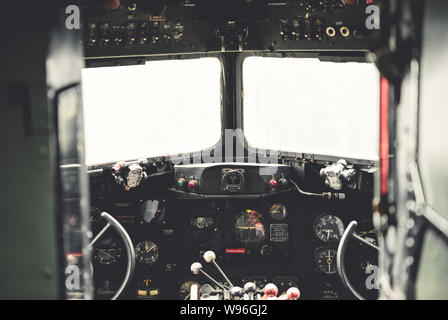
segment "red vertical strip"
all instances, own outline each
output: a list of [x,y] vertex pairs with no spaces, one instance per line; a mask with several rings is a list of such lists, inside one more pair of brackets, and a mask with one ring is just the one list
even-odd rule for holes
[[389,102],[389,83],[386,78],[382,77],[380,81],[380,189],[381,195],[387,194],[388,190],[389,164],[389,126],[388,122]]

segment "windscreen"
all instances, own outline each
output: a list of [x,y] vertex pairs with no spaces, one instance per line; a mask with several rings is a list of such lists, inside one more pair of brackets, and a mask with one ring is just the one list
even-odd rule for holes
[[84,69],[82,74],[84,109],[86,160],[87,164],[94,164],[124,160],[128,160],[198,151],[211,147],[219,140],[221,133],[221,61],[216,58],[202,58],[198,59],[150,61],[144,65],[92,68]]
[[312,58],[287,58],[249,57],[243,61],[243,87],[244,91],[243,106],[244,130],[249,146],[258,148],[294,152],[327,155],[359,159],[378,160],[379,112],[379,74],[374,64],[350,62],[345,63],[325,62]]

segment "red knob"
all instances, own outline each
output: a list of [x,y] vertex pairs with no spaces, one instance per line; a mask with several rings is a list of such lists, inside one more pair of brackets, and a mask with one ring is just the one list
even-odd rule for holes
[[267,283],[264,289],[264,294],[266,298],[275,297],[276,297],[278,293],[278,289],[276,285],[272,283]]
[[188,184],[189,189],[196,189],[197,185],[198,185],[197,180],[192,179],[192,180],[189,181]]
[[287,290],[286,294],[281,295],[278,299],[279,300],[298,300],[300,296],[300,292],[298,288],[294,287],[292,287]]
[[119,8],[121,3],[120,4],[120,0],[107,0],[106,6],[107,10],[113,11],[118,9]]
[[287,290],[287,294],[288,300],[295,300],[299,299],[300,295],[300,291],[299,289],[295,287],[292,287]]
[[277,180],[273,179],[272,178],[269,182],[269,186],[272,188],[276,188],[278,185],[278,184]]

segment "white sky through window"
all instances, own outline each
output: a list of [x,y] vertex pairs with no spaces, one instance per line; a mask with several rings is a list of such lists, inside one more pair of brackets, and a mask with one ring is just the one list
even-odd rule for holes
[[351,62],[345,63],[322,62],[317,59],[290,58],[249,57],[243,63],[244,111],[244,131],[250,146],[275,150],[309,153],[374,160],[378,159],[379,111],[379,73],[373,64]]
[[150,61],[145,65],[95,68],[84,69],[82,74],[84,109],[86,160],[87,164],[91,164],[134,159],[197,151],[213,146],[219,140],[221,133],[221,62],[216,58],[202,58],[200,59]]

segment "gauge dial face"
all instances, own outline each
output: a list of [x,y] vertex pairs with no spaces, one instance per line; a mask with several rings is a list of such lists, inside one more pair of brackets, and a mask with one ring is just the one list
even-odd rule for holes
[[223,169],[222,172],[222,181],[221,186],[222,190],[229,192],[237,192],[243,189],[244,187],[244,169],[236,169],[238,170],[230,169]]
[[318,239],[322,241],[327,243],[339,241],[339,240],[342,235],[344,231],[344,227],[343,223],[340,218],[334,215],[329,214],[321,217],[316,220],[314,224],[314,231]]
[[144,223],[149,223],[154,222],[154,221],[159,219],[163,219],[164,214],[165,216],[166,206],[164,200],[147,200],[143,205],[142,209],[140,211],[140,220]]
[[123,249],[119,245],[113,238],[100,238],[95,244],[92,251],[93,260],[98,263],[104,265],[111,265],[116,263],[121,258]]
[[179,299],[184,300],[188,300],[190,299],[191,291],[191,286],[195,284],[199,286],[199,282],[198,284],[197,282],[188,280],[188,281],[183,282],[179,288],[178,293]]
[[148,240],[141,242],[137,244],[136,249],[137,261],[142,264],[144,265],[148,265],[148,266],[152,265],[158,260],[159,256],[159,249],[157,245],[153,242]]
[[287,210],[285,205],[281,204],[273,204],[270,208],[269,210],[271,218],[277,220],[282,220],[286,218],[287,214]]
[[237,218],[235,225],[235,233],[237,238],[241,243],[246,244],[254,244],[262,242],[266,237],[266,233],[264,225],[262,221],[263,217],[261,213],[257,212],[258,211],[248,209],[240,213]]
[[316,259],[316,263],[319,269],[323,272],[327,274],[335,274],[337,270],[336,263],[336,250],[332,249],[321,249],[317,252]]

